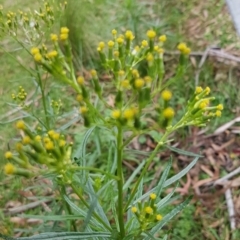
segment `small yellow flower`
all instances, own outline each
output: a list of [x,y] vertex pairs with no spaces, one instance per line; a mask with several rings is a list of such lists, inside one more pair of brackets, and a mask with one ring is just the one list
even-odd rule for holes
[[150,199],[155,200],[157,196],[156,195],[155,193],[151,193],[150,195]]
[[206,95],[208,95],[211,91],[212,90],[208,87],[206,87],[205,92],[206,90]]
[[81,85],[84,85],[85,79],[84,81],[84,77],[80,76],[77,78],[77,82]]
[[82,106],[81,108],[80,106],[80,113],[84,114],[83,115],[87,113],[88,111],[87,107],[86,106]]
[[132,72],[133,77],[138,78],[139,77],[139,73],[137,69],[133,69]]
[[148,84],[152,82],[152,78],[150,76],[146,76],[145,78],[144,76],[144,81],[145,79],[146,84]]
[[145,208],[145,212],[148,214],[152,214],[153,213],[153,209],[149,206]]
[[51,40],[54,42],[58,41],[58,36],[55,34],[51,34]]
[[126,80],[121,81],[121,86],[126,89],[130,88],[130,84],[129,80],[125,79]]
[[147,33],[148,38],[152,39],[156,37],[156,32],[153,30],[148,30]]
[[130,30],[126,31],[125,35],[126,39],[133,40],[134,39],[134,35],[133,35],[132,31],[128,31]]
[[51,141],[49,141],[45,143],[45,146],[46,150],[53,150],[54,148],[54,143]]
[[144,83],[145,83],[143,79],[139,78],[134,81],[134,85],[137,89],[141,89],[144,85]]
[[141,43],[142,48],[143,47],[147,47],[148,46],[148,42],[145,40],[144,39]]
[[110,48],[114,48],[113,47],[115,43],[113,41],[109,41],[108,43],[108,47]]
[[166,35],[161,35],[159,38],[160,43],[161,42],[165,42],[167,39]]
[[164,101],[168,101],[172,98],[172,94],[171,91],[168,90],[164,90],[161,95],[161,96]]
[[17,143],[15,147],[17,151],[21,151],[23,146],[22,145],[21,143]]
[[15,166],[13,165],[14,164],[8,163],[4,166],[4,170],[5,174],[11,175],[12,174],[15,172]]
[[39,53],[39,48],[35,47],[34,46],[31,50],[31,54],[34,55],[38,53]]
[[64,147],[66,145],[66,141],[64,140],[60,140],[59,142],[59,146],[62,147]]
[[118,73],[118,74],[120,77],[124,76],[125,72],[122,70],[121,69]]
[[202,87],[198,86],[197,86],[195,90],[195,94],[198,94],[202,92],[203,91]]
[[52,136],[53,139],[58,140],[60,138],[60,134],[55,132]]
[[69,29],[66,27],[62,27],[60,31],[61,34],[68,34],[69,33]]
[[41,62],[42,58],[42,55],[40,53],[36,53],[34,56],[34,60],[37,62]]
[[19,129],[24,130],[25,129],[25,125],[24,121],[21,120],[16,123],[16,128]]
[[98,48],[102,51],[104,49],[105,45],[105,43],[101,41],[100,43],[99,41]]
[[149,53],[148,53],[146,57],[146,59],[148,62],[152,62],[154,59],[154,58],[153,54]]
[[182,51],[187,47],[185,43],[179,43],[177,47],[179,51]]
[[205,109],[207,106],[206,102],[204,101],[200,103],[199,106],[200,109]]
[[132,207],[131,210],[134,214],[135,213],[137,212],[137,207]]
[[160,46],[155,45],[157,46],[154,46],[154,51],[158,51],[159,47]]
[[97,74],[96,70],[92,69],[90,72],[90,73],[93,78],[97,76]]
[[61,33],[60,36],[60,40],[62,40],[63,41],[68,39],[68,34],[66,33]]
[[161,216],[163,215],[157,214],[156,216],[156,220],[159,221],[161,221],[163,217]]
[[113,110],[111,114],[111,116],[115,119],[119,119],[121,115],[121,111],[117,109],[115,110]]
[[215,114],[217,117],[221,117],[221,113],[222,114],[220,110],[217,110]]
[[114,54],[114,57],[118,58],[119,56],[119,51],[114,51],[113,56]]
[[49,130],[48,133],[48,134],[51,138],[54,134],[56,132],[53,130]]
[[122,37],[118,37],[117,39],[117,43],[120,45],[123,44],[124,40]]
[[130,120],[134,118],[135,112],[132,108],[130,108],[126,109],[123,113],[123,117],[128,120]]
[[83,100],[83,96],[79,94],[78,96],[77,94],[77,98],[76,98],[78,102],[82,102]]
[[117,30],[113,29],[112,31],[112,35],[115,36],[117,35]]
[[11,159],[13,155],[12,156],[12,152],[8,151],[5,153],[5,158],[7,159]]
[[160,48],[156,51],[160,54],[163,54],[164,53],[164,49],[162,48]]
[[47,57],[50,58],[55,58],[58,54],[58,52],[54,50],[55,51],[52,51],[48,53],[47,52]]
[[35,136],[35,140],[38,142],[42,141],[40,140],[42,139],[40,135],[36,135],[38,136]]
[[170,119],[174,117],[174,113],[175,114],[173,109],[171,107],[167,107],[165,110],[164,108],[163,115],[166,119]]
[[22,140],[22,143],[25,145],[29,144],[31,142],[31,138],[28,136],[24,136]]
[[220,104],[217,106],[217,110],[223,110],[223,106],[224,105]]

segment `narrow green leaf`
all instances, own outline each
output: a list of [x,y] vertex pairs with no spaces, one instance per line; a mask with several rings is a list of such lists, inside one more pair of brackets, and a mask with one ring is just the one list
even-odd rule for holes
[[106,239],[110,239],[111,235],[110,233],[106,232],[94,232],[84,233],[78,232],[80,233],[74,232],[61,232],[63,233],[55,232],[48,232],[50,233],[45,233],[37,235],[30,237],[24,237],[16,238],[16,240],[63,240],[82,239],[86,239],[96,237]]
[[131,175],[126,182],[123,187],[124,191],[125,190],[130,186],[131,182],[135,179],[136,175],[140,172],[142,168],[145,164],[145,161],[144,161],[139,165],[138,166]]
[[172,151],[182,155],[190,156],[195,157],[199,157],[199,158],[204,156],[190,152],[180,149],[173,147],[169,145],[166,145],[167,148]]
[[200,157],[196,157],[187,167],[177,174],[166,181],[163,186],[164,188],[179,180],[180,179],[189,172],[189,171],[197,162],[199,158]]

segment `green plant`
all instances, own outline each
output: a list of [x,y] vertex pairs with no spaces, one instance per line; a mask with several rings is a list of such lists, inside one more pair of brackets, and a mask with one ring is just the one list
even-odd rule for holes
[[[209,97],[210,88],[197,87],[185,108],[184,113],[180,119],[174,119],[175,112],[171,105],[172,92],[168,88],[184,75],[188,62],[188,55],[191,51],[184,42],[179,44],[180,57],[175,76],[169,79],[164,79],[164,44],[167,39],[165,35],[157,37],[155,31],[151,30],[147,31],[147,40],[143,40],[140,46],[133,46],[134,34],[130,31],[126,31],[124,36],[118,34],[116,30],[112,30],[112,38],[108,43],[100,42],[97,49],[102,64],[111,81],[106,84],[102,83],[100,74],[93,69],[87,75],[79,74],[74,67],[72,50],[69,40],[69,28],[62,27],[59,35],[51,34],[51,44],[34,47],[30,50],[35,62],[35,70],[30,71],[36,78],[37,86],[40,90],[44,114],[44,118],[33,118],[41,126],[36,129],[30,127],[31,122],[19,120],[15,125],[20,131],[22,136],[12,150],[6,152],[5,157],[10,161],[4,166],[5,173],[27,177],[40,176],[48,177],[55,183],[59,195],[58,200],[62,203],[61,214],[39,217],[46,220],[62,221],[67,220],[60,233],[44,233],[28,239],[87,239],[156,239],[161,228],[189,203],[190,197],[169,212],[165,216],[161,216],[161,209],[172,201],[174,191],[160,200],[160,195],[163,189],[176,182],[192,168],[200,156],[192,154],[195,158],[185,169],[171,178],[167,179],[171,164],[171,160],[166,166],[157,185],[148,192],[144,192],[145,179],[149,166],[169,140],[169,136],[178,129],[189,125],[203,126],[213,118],[221,116],[222,105],[209,106],[214,97]],[[84,126],[78,129],[85,133],[77,146],[68,140],[67,133],[62,132],[63,126],[59,127],[56,116],[58,112],[54,111],[44,91],[43,80],[42,76],[47,73],[52,76],[54,80],[73,88],[80,106],[80,118]],[[124,155],[129,149],[127,148],[133,139],[150,131],[157,143],[155,148],[139,165],[130,176],[126,176],[123,165]],[[91,151],[102,153],[104,145],[102,141],[106,141],[109,147],[105,162],[99,168],[97,160],[101,154],[92,155]],[[25,92],[21,87],[19,93],[12,98],[19,99],[24,108]],[[97,149],[88,150],[87,144],[94,133],[93,142]],[[68,188],[77,195],[77,201],[68,195]],[[111,103],[108,98],[110,92],[114,97]],[[107,136],[107,141],[101,135]],[[56,104],[57,111],[60,105]]]

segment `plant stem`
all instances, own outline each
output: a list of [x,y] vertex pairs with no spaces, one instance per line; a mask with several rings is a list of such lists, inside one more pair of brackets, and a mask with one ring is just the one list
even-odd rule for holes
[[[71,209],[69,205],[65,200],[64,203],[65,203],[67,212],[71,215],[73,215]],[[74,220],[70,220],[71,224],[72,225],[75,232],[77,232],[77,229],[76,224]],[[66,192],[65,186],[60,187],[62,188],[61,191],[62,189],[62,193],[63,195],[61,196],[66,195],[67,195]]]
[[151,154],[147,160],[145,165],[139,177],[133,188],[128,201],[124,208],[124,211],[122,212],[126,212],[128,207],[130,204],[135,195],[135,194],[142,179],[146,173],[152,161],[158,152],[161,146],[163,146],[164,142],[168,136],[172,131],[172,128],[171,131],[166,131],[164,135],[161,138],[154,150]]
[[123,142],[123,133],[122,126],[118,126],[117,145],[117,175],[119,179],[117,182],[118,184],[118,219],[119,223],[120,235],[121,239],[123,239],[125,235],[124,220],[123,201],[123,180],[124,182],[123,175],[122,160],[123,154],[123,150],[122,146]]
[[38,82],[40,89],[42,97],[42,101],[45,115],[46,121],[46,126],[49,131],[50,127],[50,122],[49,117],[48,113],[49,114],[47,110],[47,106],[45,96],[43,87],[42,82],[42,81],[39,71],[38,65],[36,64],[37,75],[38,81]]

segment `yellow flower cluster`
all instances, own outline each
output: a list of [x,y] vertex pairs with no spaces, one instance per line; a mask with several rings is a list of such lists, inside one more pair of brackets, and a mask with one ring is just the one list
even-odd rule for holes
[[37,171],[41,171],[41,169],[38,169],[31,164],[32,161],[38,164],[43,164],[48,166],[49,170],[54,172],[61,173],[61,171],[66,170],[66,168],[71,166],[71,161],[70,156],[68,150],[70,145],[66,143],[65,137],[59,133],[53,130],[48,131],[48,133],[42,137],[39,135],[35,135],[22,120],[21,120],[16,123],[16,128],[22,130],[24,134],[22,141],[17,143],[15,148],[16,154],[14,154],[10,151],[5,152],[5,158],[12,161],[14,163],[7,163],[5,166],[5,174],[14,174],[21,175],[27,177],[31,176]]
[[149,196],[148,204],[147,202],[141,203],[139,201],[138,206],[139,207],[133,206],[131,209],[132,212],[138,220],[140,224],[140,229],[141,231],[145,231],[151,228],[156,222],[161,221],[163,217],[162,216],[161,214],[157,213],[156,205],[155,202],[157,197],[155,193],[151,193]]
[[180,52],[185,55],[186,55],[190,54],[191,50],[189,47],[187,47],[186,43],[179,43],[177,47]]

